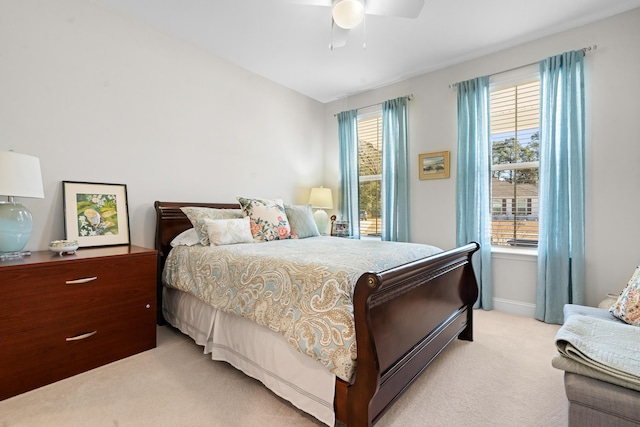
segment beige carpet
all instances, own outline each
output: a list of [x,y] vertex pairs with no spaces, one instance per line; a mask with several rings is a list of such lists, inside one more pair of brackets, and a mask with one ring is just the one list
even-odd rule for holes
[[[247,377],[227,364],[213,361],[192,341],[169,327],[158,327],[158,348],[0,402],[0,426],[121,426],[318,426],[322,424],[271,393],[258,382]],[[455,341],[383,417],[376,427],[403,426],[567,426],[567,405],[563,385],[563,372],[552,368],[551,359],[556,354],[554,338],[559,326],[545,324],[535,320],[494,311],[475,311],[475,342]]]

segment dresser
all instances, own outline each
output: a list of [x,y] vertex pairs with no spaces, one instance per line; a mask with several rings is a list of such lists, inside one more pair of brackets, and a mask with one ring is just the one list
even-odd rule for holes
[[59,255],[49,251],[35,252],[21,259],[0,261],[0,400],[7,398],[155,347],[156,343],[156,280],[157,251],[135,246],[113,246],[102,248],[87,248],[78,250],[76,254]]

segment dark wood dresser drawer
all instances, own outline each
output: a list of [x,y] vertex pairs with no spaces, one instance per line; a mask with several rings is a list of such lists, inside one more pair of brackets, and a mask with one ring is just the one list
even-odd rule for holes
[[[56,268],[41,265],[11,271],[4,275],[0,269],[2,293],[7,307],[0,314],[4,326],[3,333],[9,334],[22,331],[26,328],[38,328],[53,321],[62,320],[61,316],[78,315],[85,312],[89,315],[94,314],[96,310],[126,308],[142,302],[151,303],[155,298],[147,282],[151,274],[155,278],[156,259],[153,255],[144,257],[126,257],[109,260],[86,260],[64,263]],[[33,314],[37,306],[37,317]]]
[[77,256],[56,257],[46,253],[38,253],[20,263],[0,264],[0,332],[0,400],[154,347],[156,343],[156,251],[131,246],[121,247],[79,250]]

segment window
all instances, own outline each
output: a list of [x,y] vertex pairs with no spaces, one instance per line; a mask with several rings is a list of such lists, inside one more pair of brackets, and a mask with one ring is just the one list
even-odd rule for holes
[[519,247],[537,247],[538,237],[538,190],[540,111],[539,75],[530,76],[516,83],[497,83],[493,80],[490,96],[490,124],[492,165],[491,170],[491,206],[492,218],[491,245]]
[[382,115],[380,110],[373,113],[358,116],[358,134],[359,188],[360,232],[362,236],[381,236],[381,201],[382,157]]

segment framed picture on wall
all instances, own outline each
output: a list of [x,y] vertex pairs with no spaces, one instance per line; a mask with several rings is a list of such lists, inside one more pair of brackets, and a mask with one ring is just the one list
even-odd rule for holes
[[423,180],[430,179],[449,178],[450,174],[449,163],[450,151],[441,151],[439,152],[425,153],[419,155],[419,179]]
[[79,247],[89,247],[119,245],[125,245],[130,243],[130,235],[126,184],[113,184],[63,181],[64,218],[65,236],[66,240],[77,240]]

